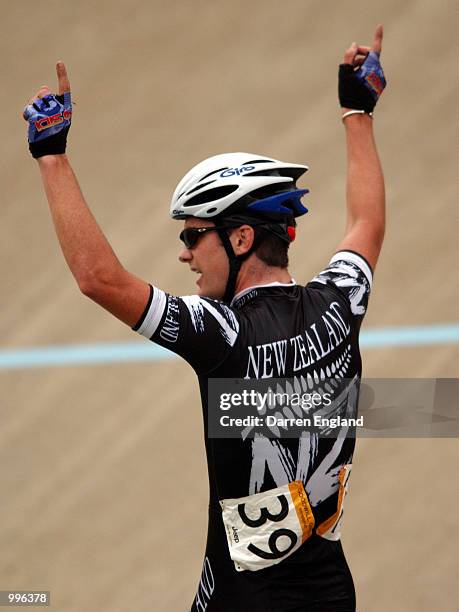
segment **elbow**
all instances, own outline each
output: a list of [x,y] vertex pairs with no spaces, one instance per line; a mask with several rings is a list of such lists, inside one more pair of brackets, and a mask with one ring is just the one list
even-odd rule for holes
[[97,302],[97,297],[99,293],[96,283],[92,280],[85,277],[77,280],[78,286],[81,293],[85,296]]
[[80,292],[87,297],[94,301],[99,303],[111,288],[117,284],[114,273],[98,269],[86,270],[75,276]]
[[79,289],[82,294],[87,297],[94,301],[97,301],[97,298],[101,291],[101,287],[99,283],[96,278],[90,275],[84,275],[76,278]]

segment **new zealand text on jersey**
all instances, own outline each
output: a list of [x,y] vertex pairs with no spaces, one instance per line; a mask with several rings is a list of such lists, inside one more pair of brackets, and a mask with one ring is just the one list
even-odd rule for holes
[[248,345],[248,363],[245,378],[249,379],[253,378],[260,379],[285,376],[287,366],[295,372],[302,370],[322,359],[343,343],[350,333],[350,326],[340,311],[340,305],[336,302],[332,302],[318,321],[312,324],[300,334],[291,338],[279,340],[269,343],[252,346]]

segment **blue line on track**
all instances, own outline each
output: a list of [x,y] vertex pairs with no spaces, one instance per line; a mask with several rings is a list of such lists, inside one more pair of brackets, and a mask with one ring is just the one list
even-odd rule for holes
[[[176,358],[173,353],[154,344],[146,341],[139,340],[134,342],[77,345],[33,347],[21,349],[8,349],[0,350],[0,370],[84,365],[149,361],[161,361]],[[360,347],[366,348],[408,347],[439,344],[440,345],[459,343],[459,323],[411,327],[396,327],[376,328],[363,330],[360,336]]]
[[373,328],[362,331],[360,335],[360,346],[363,348],[381,348],[393,346],[405,347],[438,344],[454,344],[459,343],[459,324],[453,323],[451,324],[442,324],[422,326]]

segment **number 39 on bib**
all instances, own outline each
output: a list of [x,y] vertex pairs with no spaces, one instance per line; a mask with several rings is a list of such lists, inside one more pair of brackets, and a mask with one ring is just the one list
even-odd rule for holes
[[237,571],[256,571],[279,563],[300,547],[303,542],[311,536],[314,526],[314,517],[302,481],[295,481],[286,485],[261,493],[242,498],[221,500],[222,514],[226,532],[230,555]]

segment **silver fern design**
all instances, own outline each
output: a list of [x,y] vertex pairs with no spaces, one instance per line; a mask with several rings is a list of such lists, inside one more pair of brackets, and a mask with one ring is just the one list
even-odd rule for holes
[[205,322],[204,309],[214,318],[218,325],[220,333],[227,343],[231,346],[235,344],[239,331],[239,324],[237,319],[231,309],[224,305],[218,303],[218,308],[213,304],[211,300],[203,299],[196,295],[184,296],[181,298],[187,307],[194,330],[198,333],[202,334],[206,331],[205,326]]
[[[324,458],[318,464],[320,435],[326,432],[303,431],[298,441],[298,450],[296,460],[287,446],[281,440],[268,438],[261,433],[255,431],[252,443],[252,461],[249,485],[249,494],[254,494],[261,491],[267,475],[270,475],[276,486],[280,486],[299,479],[304,483],[311,505],[315,506],[334,494],[339,486],[339,476],[341,468],[350,462],[350,456],[342,457],[343,446],[349,430],[349,425],[340,427],[331,448]],[[316,413],[322,417],[343,412],[347,415],[355,414],[357,402],[359,377],[355,375],[352,380],[346,381],[338,374],[334,379],[322,380],[336,391],[331,406]],[[299,376],[291,387],[311,391],[306,378]],[[345,351],[341,357],[340,372],[346,373],[341,364],[346,363]],[[277,406],[279,414],[285,414],[286,407]]]
[[327,284],[327,282],[331,282],[348,296],[352,313],[357,316],[364,316],[366,309],[368,296],[370,291],[370,282],[360,267],[353,262],[348,260],[336,260],[319,275],[314,278],[311,282],[318,282],[322,284]]
[[[288,419],[303,418],[313,413],[321,417],[329,418],[340,414],[339,407],[342,403],[351,383],[343,389],[343,381],[348,373],[351,360],[351,346],[349,343],[342,353],[324,368],[313,368],[304,375],[294,376],[291,382],[287,380],[277,381],[275,387],[268,386],[266,393],[269,399],[265,402],[260,401],[255,406],[259,416],[265,416],[269,413],[274,415],[278,419]],[[293,402],[288,399],[295,395],[301,396],[305,394],[319,394],[322,398],[326,393],[331,396],[330,405],[319,410],[302,406],[297,402]],[[281,438],[281,432],[277,425],[265,425],[276,437]],[[243,439],[247,438],[257,427],[248,425],[241,433]],[[326,436],[326,427],[320,432]],[[289,427],[285,425],[281,428],[286,431]],[[334,397],[338,389],[339,395]]]

